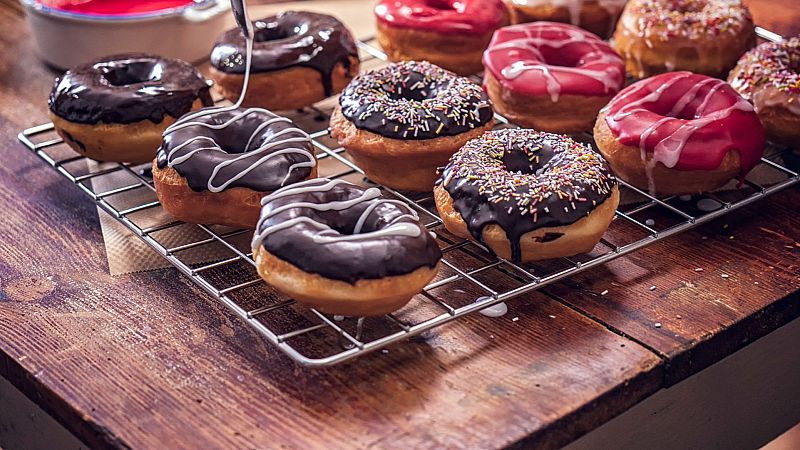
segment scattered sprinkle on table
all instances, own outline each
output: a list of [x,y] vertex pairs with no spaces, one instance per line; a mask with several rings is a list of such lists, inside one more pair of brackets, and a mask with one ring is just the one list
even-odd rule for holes
[[607,290],[605,290],[601,292],[600,295],[602,296],[606,295],[609,291]]
[[654,322],[654,326],[657,328],[661,328],[662,324],[660,322],[656,322],[655,324]]
[[649,290],[652,291],[656,290],[656,286],[654,285],[652,286],[650,286]]

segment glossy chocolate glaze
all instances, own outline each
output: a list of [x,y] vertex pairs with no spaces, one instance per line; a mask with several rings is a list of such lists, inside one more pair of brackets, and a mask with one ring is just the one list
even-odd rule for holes
[[[254,22],[254,40],[251,73],[274,71],[297,66],[315,69],[320,73],[325,93],[329,96],[333,94],[332,71],[339,62],[349,71],[351,57],[358,58],[356,45],[352,36],[342,23],[332,16],[309,12],[288,11]],[[227,31],[220,36],[211,53],[211,64],[218,70],[228,73],[243,74],[245,70],[246,39],[239,27]]]
[[194,101],[200,99],[205,107],[213,104],[207,82],[193,66],[183,61],[144,54],[128,54],[112,56],[73,68],[57,79],[49,97],[48,106],[56,116],[75,123],[90,124],[104,123],[111,124],[127,124],[144,120],[159,123],[167,116],[178,118],[190,110]]
[[[486,133],[479,138],[470,141],[452,157],[436,184],[443,186],[454,200],[454,207],[462,217],[473,237],[481,242],[484,227],[490,224],[497,224],[504,230],[511,244],[512,260],[521,260],[520,238],[526,233],[540,228],[569,225],[586,216],[609,197],[616,181],[601,156],[587,145],[578,143],[568,137],[526,129],[506,129]],[[542,243],[560,238],[560,233],[547,233],[542,238]]]
[[394,139],[418,140],[457,135],[483,125],[492,119],[493,111],[488,97],[480,86],[467,79],[427,62],[406,61],[389,64],[385,67],[358,76],[344,90],[339,99],[343,115],[358,128]]
[[[161,169],[170,166],[186,179],[189,186],[195,191],[211,190],[210,186],[242,187],[264,192],[271,192],[281,187],[307,178],[313,169],[306,164],[314,165],[312,144],[306,133],[299,129],[289,120],[259,108],[237,108],[217,111],[212,114],[201,114],[211,109],[198,110],[196,117],[177,123],[165,132],[161,146],[157,153],[157,166]],[[263,145],[269,147],[260,150]]]
[[408,274],[421,267],[435,267],[442,255],[438,245],[410,208],[401,202],[384,199],[377,188],[368,189],[339,180],[331,180],[320,178],[299,183],[279,191],[264,199],[261,214],[254,241],[254,248],[261,244],[270,253],[308,272],[332,279],[353,283],[361,279],[373,279]]

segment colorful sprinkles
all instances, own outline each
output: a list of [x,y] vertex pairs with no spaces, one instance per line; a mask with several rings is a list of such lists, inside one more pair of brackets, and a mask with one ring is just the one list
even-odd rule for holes
[[677,36],[693,39],[702,38],[708,38],[726,33],[735,33],[741,31],[743,23],[752,22],[752,16],[741,0],[634,0],[628,7],[629,11],[638,17],[638,28],[644,37],[664,39]]
[[741,58],[735,71],[735,75],[730,81],[731,86],[748,100],[753,101],[753,91],[757,88],[764,86],[770,86],[793,96],[800,96],[800,37],[794,37],[785,41],[779,42],[766,42],[749,51]]
[[401,139],[428,139],[459,134],[487,123],[493,114],[490,102],[480,86],[465,78],[425,61],[405,61],[391,64],[385,67],[368,72],[355,78],[339,97],[343,115],[358,127],[387,137]]

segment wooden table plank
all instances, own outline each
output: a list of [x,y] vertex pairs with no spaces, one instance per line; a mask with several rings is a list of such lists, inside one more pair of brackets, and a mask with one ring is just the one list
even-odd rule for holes
[[800,217],[794,212],[800,199],[800,189],[791,189],[706,225],[574,277],[546,290],[568,304],[649,347],[667,358],[667,384],[673,384],[719,360],[750,342],[800,316],[798,293],[800,281]]

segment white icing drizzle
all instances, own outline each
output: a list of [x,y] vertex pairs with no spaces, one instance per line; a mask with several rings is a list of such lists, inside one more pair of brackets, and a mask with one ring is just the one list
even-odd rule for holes
[[[310,144],[310,137],[306,132],[294,126],[291,126],[271,135],[259,148],[243,153],[234,159],[222,161],[214,167],[206,188],[211,192],[221,192],[230,185],[270,159],[283,154],[299,154],[308,159],[291,165],[281,183],[283,187],[293,171],[298,168],[313,167],[317,164],[315,155],[301,146],[287,148],[267,154],[274,147],[289,143]],[[216,125],[196,121],[195,119],[220,113],[234,111],[241,107],[249,85],[251,68],[254,35],[245,2],[243,0],[243,10],[249,33],[246,39],[246,61],[242,89],[239,97],[233,105],[220,107],[208,108],[185,115],[169,126],[163,133],[164,137],[176,131],[187,127],[198,126],[216,130],[222,130],[253,113],[263,113],[274,114],[264,108],[247,108],[222,124]],[[206,136],[195,136],[175,147],[167,155],[167,166],[173,167],[186,161],[199,152],[206,150],[226,153],[217,142]],[[247,158],[253,158],[255,161],[244,169],[230,178],[215,185],[215,179],[223,168]],[[282,122],[293,124],[289,118],[277,116],[258,126],[251,134],[244,149],[248,148],[256,136],[265,128],[275,123]],[[208,141],[210,146],[195,149],[184,155],[173,158],[174,153],[196,141]],[[295,136],[279,139],[285,134],[294,134]]]
[[[529,70],[536,70],[541,71],[545,79],[547,91],[553,103],[558,102],[561,92],[561,85],[552,72],[571,73],[596,79],[602,83],[607,94],[618,87],[618,80],[622,78],[622,74],[617,66],[608,64],[604,70],[597,70],[578,67],[551,66],[541,62],[532,64],[521,61],[516,61],[500,70],[501,75],[508,80],[513,80]],[[602,41],[594,42],[594,39],[586,39],[586,32],[574,30],[567,30],[568,37],[562,40],[546,39],[542,37],[542,32],[554,29],[546,26],[541,26],[536,28],[535,34],[531,29],[525,29],[525,38],[511,40],[495,46],[486,51],[491,52],[510,49],[521,49],[533,52],[542,61],[546,60],[538,47],[545,46],[555,49],[559,49],[570,44],[578,42],[586,42],[592,49],[592,53],[597,53],[601,55],[594,63],[616,62],[621,61],[620,57],[612,53],[602,51],[600,47]]]
[[[407,207],[403,202],[390,199],[380,199],[381,194],[379,188],[368,188],[359,197],[348,200],[323,203],[294,202],[275,208],[266,214],[262,214],[256,227],[257,231],[251,243],[254,252],[267,236],[278,231],[289,228],[301,223],[306,223],[320,230],[312,237],[315,243],[321,244],[372,239],[391,236],[403,236],[416,237],[422,234],[419,225],[415,223],[403,222],[397,223],[401,218],[408,217],[418,221],[418,215],[412,210],[408,209],[409,213],[398,215],[385,228],[365,233],[361,232],[363,225],[369,216],[380,204],[391,203]],[[261,230],[262,224],[269,218],[281,212],[295,208],[307,208],[319,211],[340,211],[348,209],[366,201],[376,200],[363,211],[357,221],[352,235],[344,235],[326,225],[306,216],[299,216]],[[272,201],[283,197],[311,192],[321,192],[328,191],[340,184],[348,184],[342,180],[309,179],[284,187],[263,198],[261,202],[262,206]]]

